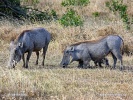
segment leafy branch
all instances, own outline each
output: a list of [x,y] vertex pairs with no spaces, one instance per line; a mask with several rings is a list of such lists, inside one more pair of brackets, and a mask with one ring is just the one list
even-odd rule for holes
[[127,13],[127,6],[123,4],[123,0],[112,0],[108,2],[106,2],[106,6],[112,11],[115,13],[118,12],[123,22],[126,24],[126,28],[129,29],[130,29],[130,23],[132,22],[129,21],[129,17]]

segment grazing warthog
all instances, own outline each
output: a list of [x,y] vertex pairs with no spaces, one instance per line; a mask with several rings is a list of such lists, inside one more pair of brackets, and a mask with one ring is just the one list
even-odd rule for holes
[[[87,68],[89,64],[90,60],[96,61],[100,61],[101,60],[110,53],[111,53],[114,61],[113,67],[114,67],[115,69],[117,60],[118,58],[120,62],[120,66],[121,70],[123,68],[122,55],[123,43],[124,45],[122,38],[120,36],[116,35],[110,35],[108,36],[102,38],[102,39],[94,41],[88,41],[76,43],[69,46],[64,50],[64,53],[63,58],[60,64],[63,67],[65,67],[70,63],[74,61],[78,61],[79,63],[78,67],[79,66],[84,67],[82,68]],[[70,58],[71,56],[72,60],[70,62]]]
[[[49,32],[43,28],[37,28],[30,30],[26,30],[21,33],[15,40],[11,41],[10,46],[10,57],[8,65],[10,68],[14,68],[15,66],[21,59],[22,57],[23,63],[23,67],[28,68],[28,64],[30,57],[32,53],[32,52],[36,52],[37,57],[36,64],[38,64],[39,55],[39,51],[43,48],[43,58],[42,65],[44,66],[45,55],[50,41],[51,37]],[[24,55],[25,53],[29,53],[27,55],[26,61],[25,63],[25,59]]]

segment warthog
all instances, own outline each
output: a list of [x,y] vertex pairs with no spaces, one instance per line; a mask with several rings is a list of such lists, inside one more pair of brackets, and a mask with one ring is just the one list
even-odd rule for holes
[[[89,63],[91,60],[96,61],[100,61],[107,56],[110,52],[112,56],[114,61],[113,68],[117,67],[116,66],[117,59],[119,59],[120,63],[120,67],[121,69],[123,68],[122,55],[123,41],[121,37],[117,35],[110,35],[108,36],[101,38],[103,39],[92,41],[88,41],[76,43],[69,46],[64,50],[64,54],[62,60],[60,64],[63,67],[65,67],[70,63],[74,61],[78,61],[79,63],[78,67],[79,66],[83,66],[83,68],[87,68],[89,65]],[[70,58],[71,56],[72,60],[70,62]]]
[[[32,53],[32,52],[36,52],[37,57],[36,64],[38,64],[39,55],[39,51],[43,48],[43,59],[42,64],[44,67],[44,62],[46,53],[51,37],[49,32],[43,28],[37,28],[30,30],[26,30],[21,33],[16,39],[11,41],[10,46],[10,57],[8,65],[9,68],[14,68],[16,65],[21,59],[22,57],[23,63],[23,67],[28,68],[28,64],[30,57]],[[24,55],[25,53],[29,53],[27,55],[26,61],[25,63],[25,59]]]

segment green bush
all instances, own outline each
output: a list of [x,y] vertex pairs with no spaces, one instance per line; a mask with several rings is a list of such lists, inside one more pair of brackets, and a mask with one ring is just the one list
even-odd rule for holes
[[89,0],[66,0],[62,1],[61,5],[64,6],[68,6],[72,5],[77,6],[86,6],[89,2]]
[[106,2],[106,6],[112,11],[115,13],[118,12],[122,20],[126,25],[126,28],[129,29],[130,29],[130,27],[129,22],[130,24],[129,19],[127,12],[127,6],[123,4],[123,0],[112,0],[108,2]]
[[61,19],[59,19],[59,21],[62,25],[67,26],[79,26],[83,24],[83,21],[79,15],[72,9],[68,9],[66,13],[66,14],[63,15]]

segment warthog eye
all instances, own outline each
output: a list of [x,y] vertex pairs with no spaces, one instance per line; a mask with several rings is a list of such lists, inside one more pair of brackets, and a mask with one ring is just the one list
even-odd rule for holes
[[69,51],[65,51],[65,55],[67,56],[71,53]]

